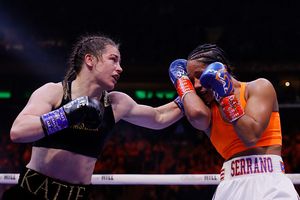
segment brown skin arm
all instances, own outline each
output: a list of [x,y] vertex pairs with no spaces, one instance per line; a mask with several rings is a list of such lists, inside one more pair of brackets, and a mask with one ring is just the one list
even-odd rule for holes
[[202,99],[194,92],[190,92],[185,95],[182,101],[183,101],[185,112],[185,114],[188,120],[194,128],[201,130],[205,130],[209,129],[210,124],[211,116],[210,108],[206,106]]
[[250,147],[256,144],[259,139],[266,128],[269,122],[272,111],[278,111],[278,104],[275,90],[271,83],[265,79],[261,78],[251,82],[247,84],[246,94],[247,104],[245,108],[245,115],[233,123],[236,133],[246,146]]

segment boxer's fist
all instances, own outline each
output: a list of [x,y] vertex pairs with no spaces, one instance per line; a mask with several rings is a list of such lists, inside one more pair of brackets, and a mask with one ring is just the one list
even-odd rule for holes
[[85,117],[84,115],[83,121],[79,121],[84,123],[85,127],[93,129],[100,127],[101,123],[102,124],[104,112],[104,106],[100,102],[95,99],[88,99],[89,105],[85,107],[86,111],[84,111],[85,113]]
[[218,62],[214,62],[207,66],[207,67],[204,71],[200,77],[200,82],[202,86],[208,89],[210,89],[214,92],[215,98],[220,104],[222,108],[224,114],[228,121],[232,122],[235,121],[244,115],[244,110],[240,104],[239,100],[235,97],[233,85],[231,77],[226,68],[222,63]]
[[183,99],[184,95],[188,93],[189,92],[194,91],[194,88],[189,78],[188,78],[186,70],[187,60],[183,59],[177,59],[170,64],[169,71],[169,76],[173,84],[174,85],[181,100]]
[[68,127],[82,122],[89,128],[95,128],[99,127],[102,121],[104,109],[102,104],[96,100],[85,96],[76,99],[66,104],[59,108],[48,113],[44,114],[40,117],[43,128],[46,135],[50,135],[58,131]]
[[209,64],[200,77],[200,81],[201,85],[207,89],[212,89],[215,95],[216,100],[218,100],[223,97],[231,95],[234,91],[232,82],[231,77],[226,68],[222,63],[218,62],[214,62],[214,63]]

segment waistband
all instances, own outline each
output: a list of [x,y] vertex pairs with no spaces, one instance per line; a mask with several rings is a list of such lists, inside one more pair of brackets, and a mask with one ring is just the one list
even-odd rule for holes
[[235,178],[243,177],[256,174],[279,173],[284,173],[284,164],[282,160],[281,156],[275,155],[270,155],[266,154],[268,155],[256,155],[237,157],[227,161],[223,164],[220,175],[220,180],[227,180]]
[[22,188],[31,193],[42,199],[57,200],[84,200],[88,199],[88,195],[89,185],[72,184],[55,179],[44,175],[31,169],[25,168],[20,174],[20,179],[19,177],[18,185]]

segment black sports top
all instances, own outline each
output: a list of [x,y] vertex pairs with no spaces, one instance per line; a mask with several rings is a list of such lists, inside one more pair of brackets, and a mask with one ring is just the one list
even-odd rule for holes
[[[49,136],[43,138],[33,143],[33,146],[38,147],[44,147],[48,148],[61,149],[80,154],[96,158],[98,158],[101,152],[106,140],[108,137],[115,124],[115,120],[110,102],[106,92],[104,92],[100,101],[104,106],[104,113],[103,122],[100,128],[94,129],[89,129],[84,126],[84,123],[79,124],[69,127]],[[67,83],[67,91],[64,91],[64,96],[62,101],[61,106],[71,101],[71,83]]]

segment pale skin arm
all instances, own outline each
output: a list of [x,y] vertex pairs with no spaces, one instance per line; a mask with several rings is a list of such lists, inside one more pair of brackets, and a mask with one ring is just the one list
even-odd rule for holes
[[245,108],[245,115],[233,123],[235,131],[246,146],[251,146],[255,145],[268,125],[272,111],[278,111],[278,106],[276,93],[272,85],[268,80],[264,79],[258,79],[249,83],[247,87],[248,95],[247,104]]
[[152,129],[162,129],[167,127],[179,120],[183,115],[181,111],[178,107],[173,101],[169,103],[155,108],[150,106],[138,104],[129,96],[127,94],[120,92],[110,92],[109,97],[111,101],[114,114],[116,123],[117,122],[122,119],[130,123],[140,126]]
[[62,87],[60,83],[47,83],[33,92],[29,100],[26,105],[16,118],[11,128],[10,133],[11,140],[14,142],[22,142],[20,143],[32,142],[45,137],[40,119],[41,115],[51,111],[53,107],[56,107],[59,99],[62,99]]

